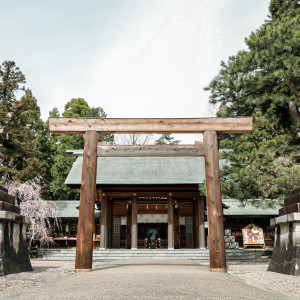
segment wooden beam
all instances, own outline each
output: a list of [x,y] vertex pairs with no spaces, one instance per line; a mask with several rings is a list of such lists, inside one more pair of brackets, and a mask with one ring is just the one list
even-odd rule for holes
[[210,266],[210,270],[212,271],[227,272],[225,250],[224,235],[223,218],[222,201],[220,180],[219,171],[218,146],[217,141],[217,135],[216,131],[204,131],[205,157],[206,183],[206,187],[208,211],[209,233]]
[[98,145],[98,150],[97,155],[100,157],[168,157],[179,156],[177,157],[184,156],[204,156],[204,148],[203,143],[195,145],[140,145],[142,146],[132,145],[128,146],[118,145],[110,146]]
[[[178,184],[174,185],[170,184],[162,185],[157,184],[155,185],[146,184],[138,185],[127,185],[125,184],[121,185],[107,184],[109,185],[98,184],[97,187],[97,191],[102,190],[103,190],[104,194],[105,192],[116,191],[131,191],[132,193],[138,191],[150,191],[148,192],[157,191],[165,191],[169,192],[178,191],[198,191],[199,187],[198,188],[198,184]],[[80,184],[72,184],[68,185],[71,189],[75,189],[80,190]]]
[[[149,192],[166,191],[170,192],[177,191],[198,191],[199,193],[199,188],[198,184],[178,184],[174,185],[170,184],[162,185],[157,184],[155,185],[150,184],[134,185],[125,185],[127,184],[119,185],[112,185],[114,184],[107,185],[103,185],[99,184],[98,186],[97,184],[97,190],[103,190],[104,194],[105,192],[114,191],[129,191],[134,192],[138,191],[142,192],[149,191]],[[71,188],[76,186],[70,186]]]
[[[142,197],[167,197],[169,193],[170,192],[164,191],[166,192],[154,192],[156,191],[150,192],[135,192],[137,193],[122,191],[110,191],[102,193],[103,196],[113,198],[132,198],[135,193],[137,197],[137,198]],[[195,197],[199,194],[196,190],[195,192],[184,191],[182,192],[173,192],[173,198],[191,198]]]
[[[194,145],[102,145],[98,144],[97,153],[98,157],[179,157],[194,156],[198,157],[200,156],[204,156],[204,148],[203,143],[199,143]],[[83,150],[67,150],[67,152],[72,154],[75,156],[83,156]]]
[[252,129],[252,117],[241,117],[239,118],[157,118],[143,118],[139,119],[117,118],[49,118],[49,126],[51,133],[83,133],[89,130],[94,130],[100,133],[200,133],[206,131],[215,131],[219,133],[239,133],[250,132]]
[[78,223],[78,230],[77,241],[76,258],[75,269],[77,272],[82,271],[92,271],[93,238],[94,216],[96,193],[96,181],[97,159],[97,153],[98,131],[86,131],[85,138],[84,151],[82,173],[82,180],[80,198],[80,203]]

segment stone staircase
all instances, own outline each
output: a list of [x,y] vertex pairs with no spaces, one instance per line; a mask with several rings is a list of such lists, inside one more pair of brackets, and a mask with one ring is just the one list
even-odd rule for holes
[[[139,259],[170,259],[201,260],[209,260],[209,249],[177,249],[173,250],[163,249],[140,249],[136,250],[126,249],[93,249],[93,261],[110,260]],[[76,252],[75,248],[71,249],[53,248],[48,248],[44,249],[39,249],[38,254],[38,259],[57,260],[75,260]],[[255,260],[260,258],[257,255],[247,252],[242,249],[226,249],[226,260]]]

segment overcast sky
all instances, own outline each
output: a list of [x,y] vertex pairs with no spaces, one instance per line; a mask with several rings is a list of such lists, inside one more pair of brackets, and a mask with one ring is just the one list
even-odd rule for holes
[[[1,61],[14,60],[26,77],[26,87],[31,89],[38,101],[44,121],[48,116],[49,111],[56,107],[62,112],[66,103],[73,98],[83,97],[91,106],[101,106],[110,117],[208,117],[213,115],[208,103],[209,93],[202,90],[217,75],[221,60],[225,60],[239,50],[245,49],[244,38],[259,27],[267,17],[269,1],[263,0],[244,1],[240,0],[89,0],[82,1],[70,0],[10,0],[1,2],[0,19],[1,45],[0,50]],[[185,138],[180,137],[185,142],[190,142],[196,138],[192,136]]]

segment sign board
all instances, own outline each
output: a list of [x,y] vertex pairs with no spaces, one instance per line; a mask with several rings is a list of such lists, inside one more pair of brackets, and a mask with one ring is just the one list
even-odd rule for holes
[[265,248],[265,244],[264,239],[263,229],[254,224],[250,224],[243,228],[242,230],[243,240],[243,244],[244,248],[245,248],[249,246],[259,246],[263,248]]

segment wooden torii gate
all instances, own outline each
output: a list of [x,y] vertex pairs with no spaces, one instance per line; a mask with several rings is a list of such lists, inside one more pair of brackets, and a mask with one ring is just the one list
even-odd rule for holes
[[[53,133],[81,133],[85,134],[80,201],[75,271],[92,271],[93,237],[94,208],[96,197],[96,183],[97,153],[98,137],[99,133],[204,133],[203,142],[205,162],[207,203],[208,209],[209,233],[210,265],[210,271],[227,272],[225,252],[223,220],[221,188],[220,182],[217,134],[224,133],[244,133],[252,131],[252,117],[247,117],[243,118],[144,118],[140,119],[112,118],[49,118],[50,131]],[[148,156],[152,156],[158,150],[149,148],[148,152]],[[107,153],[114,151],[107,151],[102,151],[102,156],[114,156]],[[183,150],[174,150],[170,151],[175,155]],[[176,149],[182,149],[179,144]]]

